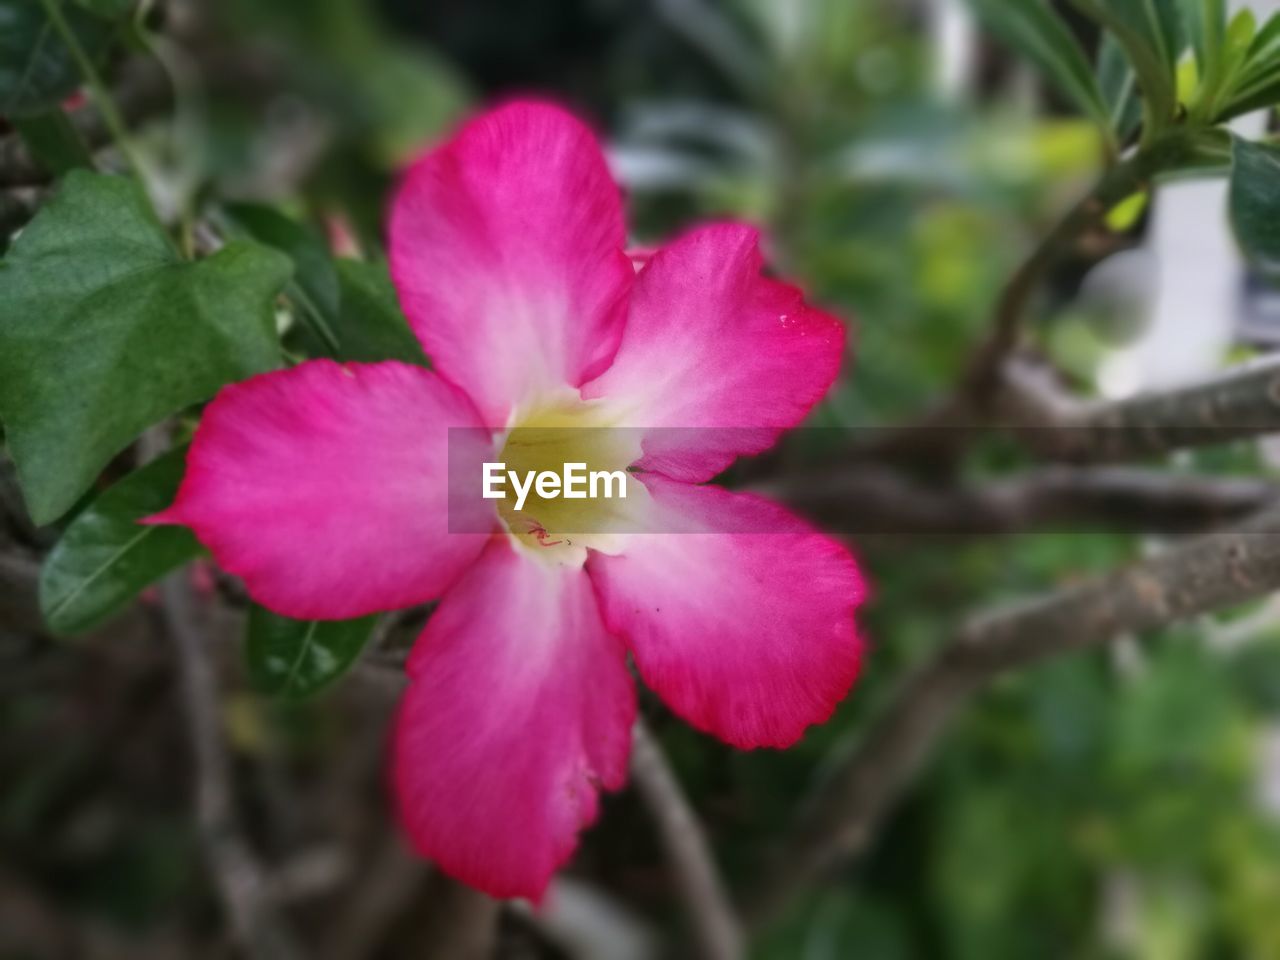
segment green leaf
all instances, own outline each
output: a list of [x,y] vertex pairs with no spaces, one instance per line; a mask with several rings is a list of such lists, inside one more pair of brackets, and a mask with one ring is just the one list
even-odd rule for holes
[[1236,237],[1247,257],[1271,276],[1280,276],[1280,148],[1236,138],[1233,143],[1233,163],[1231,176],[1229,205],[1231,220]]
[[232,204],[226,210],[234,225],[249,236],[288,255],[294,264],[294,277],[285,292],[307,313],[307,319],[318,326],[317,333],[331,349],[337,346],[332,328],[339,310],[339,291],[337,274],[326,244],[315,232],[271,207],[259,204]]
[[1201,77],[1209,81],[1217,75],[1223,51],[1227,22],[1226,0],[1178,0],[1187,43],[1194,52]]
[[57,634],[76,634],[93,628],[126,606],[143,588],[201,553],[201,547],[189,530],[175,526],[141,526],[138,521],[167,507],[173,501],[184,471],[185,449],[170,452],[119,481],[94,500],[70,522],[46,560],[41,574],[39,594],[41,607],[50,629]]
[[320,318],[324,332],[315,331],[322,344],[341,360],[369,362],[397,360],[427,366],[427,359],[401,311],[385,264],[346,259],[334,260],[319,234],[271,207],[254,204],[231,204],[226,211],[236,229],[287,254],[294,263],[294,278],[285,291],[313,319]]
[[[59,37],[46,15],[39,0],[0,0],[0,115],[17,116],[42,112],[56,105],[80,86],[81,78],[71,53]],[[89,56],[94,57],[104,50],[110,38],[108,26],[97,18],[75,8],[64,11],[68,24]]]
[[341,297],[341,306],[335,326],[343,359],[361,361],[399,360],[428,367],[427,357],[401,311],[385,264],[352,260],[338,260],[337,267]]
[[1113,34],[1124,51],[1138,78],[1140,91],[1147,106],[1150,132],[1154,135],[1174,120],[1176,106],[1175,71],[1177,62],[1185,45],[1178,0],[1074,0],[1076,6]]
[[246,656],[250,677],[255,687],[264,694],[290,699],[302,699],[313,695],[336,680],[351,666],[367,644],[377,620],[377,615],[343,621],[300,621],[280,616],[256,604],[250,611],[246,648]]
[[[1271,17],[1251,41],[1240,65],[1230,83],[1230,92],[1215,119],[1221,122],[1251,111],[1271,107],[1280,101],[1280,13]],[[1252,23],[1252,18],[1245,22],[1245,11],[1232,24],[1230,33],[1234,35],[1234,43],[1239,43],[1247,26]]]
[[290,262],[274,250],[235,242],[204,261],[181,262],[135,183],[123,178],[72,171],[57,194],[21,234],[0,266],[0,416],[32,519],[42,525],[62,515],[86,491],[108,461],[152,423],[212,396],[223,384],[274,368],[280,362],[272,301],[289,276]]
[[65,113],[60,108],[54,108],[42,113],[12,118],[13,125],[30,152],[49,173],[59,176],[77,168],[92,169],[92,158],[88,149]]
[[1136,73],[1126,59],[1123,49],[1112,34],[1105,32],[1099,46],[1097,72],[1099,85],[1104,99],[1108,106],[1111,125],[1121,143],[1125,143],[1131,139],[1141,125],[1141,101],[1138,94]]
[[1014,3],[1003,0],[969,0],[989,28],[1043,70],[1049,79],[1084,112],[1095,119],[1106,131],[1111,129],[1110,114],[1088,61],[1076,40],[1066,25],[1052,9],[1041,0],[1024,0]]

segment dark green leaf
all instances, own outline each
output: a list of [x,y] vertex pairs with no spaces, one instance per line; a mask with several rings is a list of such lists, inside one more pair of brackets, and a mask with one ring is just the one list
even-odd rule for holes
[[1102,95],[1108,106],[1111,124],[1120,142],[1125,143],[1136,133],[1141,123],[1141,102],[1138,94],[1136,74],[1125,57],[1123,49],[1112,34],[1105,33],[1099,48],[1097,74]]
[[325,243],[314,231],[268,206],[257,204],[236,204],[228,207],[227,212],[233,222],[251,237],[288,255],[294,264],[294,278],[288,290],[292,298],[331,332],[339,307],[338,279],[331,256]]
[[[70,52],[49,21],[39,0],[0,0],[0,115],[11,116],[42,112],[56,105],[80,86],[81,77]],[[109,27],[98,19],[78,9],[66,9],[64,15],[86,53],[93,57],[104,50],[109,39]]]
[[1230,215],[1235,234],[1246,255],[1262,269],[1273,276],[1280,276],[1280,148],[1238,139],[1233,142],[1233,163],[1230,186]]
[[302,699],[315,694],[341,676],[358,657],[371,636],[377,617],[373,616],[343,621],[299,621],[280,616],[256,604],[250,611],[246,649],[249,673],[254,686],[265,694],[291,699]]
[[337,265],[341,294],[341,307],[335,328],[340,344],[343,359],[361,361],[398,360],[427,366],[427,359],[401,311],[385,264],[351,260],[338,260]]
[[1074,0],[1077,7],[1114,34],[1138,77],[1140,90],[1155,123],[1161,127],[1173,121],[1176,104],[1176,64],[1185,45],[1185,37],[1180,20],[1179,0]]
[[969,0],[989,28],[1042,69],[1050,80],[1085,113],[1095,119],[1106,129],[1110,129],[1110,115],[1086,57],[1068,27],[1043,0],[1023,0],[1014,4],[1004,0]]
[[30,152],[48,172],[59,176],[77,168],[92,169],[92,158],[88,149],[65,113],[59,108],[53,108],[45,112],[22,117],[13,117],[13,124]]
[[93,628],[124,607],[141,589],[202,552],[199,544],[187,528],[172,526],[141,526],[138,521],[167,507],[176,494],[184,470],[185,450],[175,450],[138,470],[109,488],[72,520],[44,563],[40,583],[40,604],[49,627],[57,634],[74,634]]
[[14,243],[0,267],[0,415],[31,515],[36,523],[48,523],[66,511],[90,485],[108,461],[150,424],[209,397],[222,385],[275,367],[280,360],[272,304],[289,274],[289,260],[269,248],[235,242],[204,261],[181,262],[136,185],[127,179],[72,171],[56,195]]
[[1226,0],[1177,0],[1181,11],[1186,42],[1194,52],[1202,80],[1216,76],[1224,44],[1227,21]]
[[[1280,101],[1280,14],[1275,14],[1250,41],[1242,64],[1232,79],[1229,96],[1215,118],[1221,122],[1251,111],[1271,107]],[[1244,12],[1232,24],[1233,31],[1237,31],[1237,22],[1243,21]]]

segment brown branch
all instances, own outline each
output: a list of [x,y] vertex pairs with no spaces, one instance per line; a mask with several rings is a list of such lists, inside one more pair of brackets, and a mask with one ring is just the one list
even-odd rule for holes
[[1047,458],[1073,461],[1114,462],[1161,455],[1174,450],[1219,444],[1280,431],[1280,356],[1270,356],[1255,363],[1242,365],[1206,382],[1111,403],[1086,404],[1061,395],[1025,364],[1011,364],[1006,374],[1006,395],[1002,403],[1009,423],[1005,428],[1028,448]]
[[1280,511],[1272,509],[1233,532],[1203,537],[1125,569],[978,619],[965,626],[952,641],[911,674],[862,741],[818,789],[754,896],[753,921],[774,916],[799,892],[819,879],[830,867],[864,852],[877,826],[929,752],[948,720],[968,697],[1005,672],[1061,654],[1099,644],[1123,634],[1157,628],[1212,610],[1262,596],[1280,587]]
[[745,955],[742,933],[731,903],[724,889],[705,835],[660,747],[641,721],[636,721],[630,771],[634,784],[657,823],[668,863],[674,875],[703,954],[709,960],[738,960]]
[[408,849],[398,828],[389,831],[363,872],[367,879],[352,891],[327,934],[321,956],[333,960],[374,956],[393,924],[421,894],[423,883],[431,871],[429,863]]
[[421,924],[414,937],[412,955],[441,960],[488,960],[495,956],[502,903],[439,872],[428,874],[428,890],[423,899],[432,907],[423,915]]
[[38,594],[39,568],[35,562],[15,555],[1,554],[0,559],[0,627],[23,633],[44,634],[45,627],[37,598]]
[[1028,532],[1100,530],[1157,533],[1199,532],[1248,517],[1277,499],[1277,489],[1265,480],[1184,476],[1135,468],[1051,466],[974,486],[927,484],[892,468],[857,465],[833,471],[795,475],[757,487],[758,491],[783,500],[821,524],[830,533],[862,535],[984,536]]
[[206,858],[237,940],[248,956],[276,960],[300,956],[281,920],[274,914],[264,873],[242,832],[235,809],[229,756],[223,739],[217,679],[207,648],[207,639],[199,623],[187,571],[182,569],[160,582],[160,616],[174,649],[182,678],[190,739],[195,762],[197,823]]

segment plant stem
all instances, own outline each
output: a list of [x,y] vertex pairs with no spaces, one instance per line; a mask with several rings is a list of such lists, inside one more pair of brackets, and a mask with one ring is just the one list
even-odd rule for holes
[[40,0],[52,25],[70,52],[84,80],[89,87],[93,98],[114,141],[134,175],[142,181],[141,168],[136,158],[123,118],[111,94],[60,9],[60,0]]

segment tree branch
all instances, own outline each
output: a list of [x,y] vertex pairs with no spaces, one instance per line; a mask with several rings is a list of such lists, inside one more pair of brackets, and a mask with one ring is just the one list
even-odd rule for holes
[[1058,395],[1024,365],[1011,364],[1006,377],[1004,408],[1013,422],[1007,429],[1024,445],[1045,458],[1074,461],[1123,461],[1164,454],[1174,450],[1224,443],[1280,431],[1280,354],[1232,369],[1207,382],[1112,403],[1085,404]]
[[1266,481],[1242,478],[1185,476],[1135,468],[1052,466],[973,486],[927,484],[891,468],[858,465],[834,471],[794,475],[754,488],[759,492],[786,501],[833,533],[863,535],[987,536],[1026,532],[1099,530],[1156,533],[1200,532],[1253,515],[1280,496],[1275,487]]
[[954,462],[975,434],[988,425],[1000,395],[1002,367],[1018,346],[1026,316],[1045,273],[1088,231],[1099,225],[1109,210],[1129,196],[1147,188],[1161,174],[1204,165],[1212,158],[1214,163],[1226,163],[1223,143],[1218,132],[1196,134],[1176,130],[1151,143],[1105,171],[1092,189],[1070,208],[1011,275],[995,304],[989,335],[975,348],[957,388],[945,399],[902,427],[888,430],[850,452],[849,459],[862,461],[884,459]]
[[1123,570],[972,621],[947,645],[911,674],[863,739],[818,789],[753,898],[753,921],[774,916],[797,894],[837,863],[859,855],[866,848],[879,822],[901,793],[956,710],[973,694],[1003,672],[1107,641],[1122,634],[1153,629],[1211,610],[1258,597],[1280,588],[1280,510],[1272,509],[1233,532],[1203,537]]
[[742,935],[736,915],[722,883],[704,833],[661,749],[642,722],[636,721],[630,771],[634,784],[656,821],[669,865],[684,901],[703,954],[709,960],[740,960],[745,954]]

